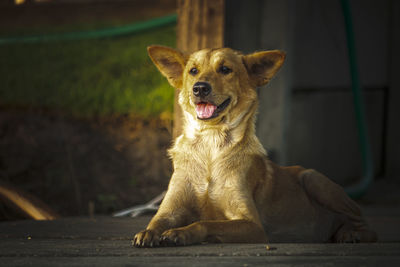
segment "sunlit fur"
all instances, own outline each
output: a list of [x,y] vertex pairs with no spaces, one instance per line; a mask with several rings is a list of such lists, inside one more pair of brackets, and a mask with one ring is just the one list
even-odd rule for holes
[[[208,49],[199,51],[190,56],[183,72],[183,82],[182,89],[179,96],[179,102],[184,112],[184,134],[170,152],[173,154],[176,147],[179,151],[180,143],[191,142],[188,140],[193,140],[197,142],[200,150],[209,150],[208,155],[212,158],[220,154],[225,146],[230,148],[243,139],[246,131],[249,136],[254,136],[254,116],[258,103],[256,90],[249,83],[249,79],[246,69],[242,62],[242,57],[239,53],[227,48],[223,49],[213,50]],[[212,98],[216,104],[220,104],[229,97],[231,98],[231,103],[218,117],[209,121],[204,121],[198,120],[195,111],[195,105],[193,101],[192,92],[193,84],[198,81],[209,82],[212,86]],[[256,150],[255,153],[266,153],[256,138],[255,138],[251,148]],[[222,64],[232,69],[232,73],[227,75],[218,74],[218,69]],[[200,72],[195,76],[193,76],[188,72],[192,67],[196,67]]]
[[[375,233],[369,230],[356,203],[349,198],[340,187],[318,172],[297,166],[291,167],[281,167],[271,162],[255,134],[255,119],[258,103],[256,88],[269,82],[283,64],[285,54],[278,50],[257,52],[249,55],[244,55],[229,48],[200,50],[190,55],[186,55],[173,49],[160,46],[153,46],[148,49],[151,58],[160,71],[174,87],[180,89],[179,103],[182,108],[184,124],[183,133],[175,141],[169,152],[173,162],[174,171],[165,197],[158,211],[145,230],[135,236],[133,244],[138,247],[149,247],[161,245],[184,245],[205,242],[246,242],[253,243],[268,242],[341,242],[372,241],[376,240]],[[197,82],[208,82],[213,90],[205,97],[208,102],[219,105],[228,99],[232,101],[215,117],[205,120],[196,117],[196,97],[193,93],[193,85]],[[220,72],[222,65],[233,71],[227,73]],[[192,68],[197,68],[197,73],[189,73]]]

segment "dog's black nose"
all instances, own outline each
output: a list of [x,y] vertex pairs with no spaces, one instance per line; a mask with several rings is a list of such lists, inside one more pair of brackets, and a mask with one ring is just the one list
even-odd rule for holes
[[205,82],[196,82],[193,87],[193,92],[194,96],[199,97],[204,97],[210,94],[211,90],[211,86],[209,83]]

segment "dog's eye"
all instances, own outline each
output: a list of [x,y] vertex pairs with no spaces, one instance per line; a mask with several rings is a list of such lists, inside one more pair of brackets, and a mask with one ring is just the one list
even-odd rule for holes
[[194,76],[198,73],[198,69],[194,67],[190,69],[189,73]]
[[219,68],[219,69],[218,71],[223,74],[226,75],[232,72],[232,68],[231,70],[230,68],[223,65]]

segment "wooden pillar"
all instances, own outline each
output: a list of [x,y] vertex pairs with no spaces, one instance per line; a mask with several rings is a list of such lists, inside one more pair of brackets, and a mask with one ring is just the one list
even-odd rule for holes
[[[205,48],[210,48],[223,47],[224,43],[224,22],[225,18],[224,5],[225,0],[177,0],[178,2],[177,47],[179,50],[185,53],[190,53]],[[180,107],[178,104],[178,98],[179,90],[175,90],[174,111],[173,139],[181,134],[182,128],[182,112]]]

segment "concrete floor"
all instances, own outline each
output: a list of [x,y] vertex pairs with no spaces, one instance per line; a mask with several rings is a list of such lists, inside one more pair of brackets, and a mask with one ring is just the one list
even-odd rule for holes
[[145,227],[151,217],[127,218],[98,217],[92,218],[83,217],[75,218],[65,218],[54,221],[24,221],[4,222],[0,223],[0,266],[23,266],[27,265],[44,266],[157,266],[249,266],[271,264],[282,266],[359,266],[395,266],[400,264],[400,213],[398,207],[392,207],[372,205],[363,208],[371,227],[377,231],[380,241],[373,244],[269,244],[270,248],[268,251],[265,244],[206,244],[193,246],[147,249],[135,248],[131,246],[131,238],[133,234]]

